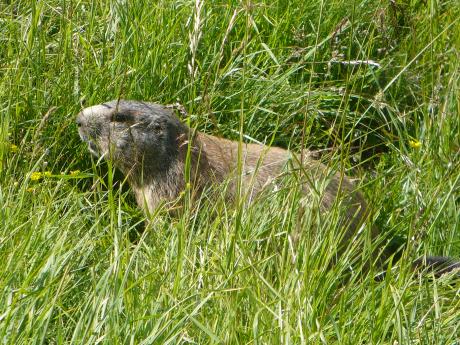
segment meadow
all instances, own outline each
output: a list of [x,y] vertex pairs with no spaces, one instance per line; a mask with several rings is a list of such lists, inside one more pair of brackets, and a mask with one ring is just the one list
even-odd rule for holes
[[[460,259],[460,8],[458,0],[350,0],[207,1],[203,0],[117,0],[7,0],[0,2],[0,338],[1,344],[460,344],[460,284],[451,273],[439,278],[411,271],[411,260],[426,255],[444,255]],[[182,120],[205,133],[247,142],[259,142],[291,149],[308,148],[329,167],[352,177],[369,202],[371,212],[366,229],[375,224],[382,232],[378,240],[363,244],[351,243],[339,259],[335,252],[340,236],[340,205],[321,213],[312,202],[301,222],[298,218],[298,196],[289,185],[272,196],[247,205],[243,200],[233,205],[203,197],[190,203],[185,195],[184,210],[177,216],[170,215],[166,205],[148,219],[139,211],[122,176],[108,163],[97,164],[78,137],[75,116],[83,107],[118,98],[137,99],[184,106],[188,115]],[[375,279],[382,269],[372,264],[366,272],[359,269],[370,262],[372,249],[390,245],[401,259],[393,261],[382,282]],[[302,235],[297,245],[292,243],[290,234],[302,226]]]

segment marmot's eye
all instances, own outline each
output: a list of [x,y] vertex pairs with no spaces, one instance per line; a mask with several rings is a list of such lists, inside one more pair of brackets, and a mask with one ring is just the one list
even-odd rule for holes
[[134,119],[133,115],[124,113],[114,113],[111,118],[111,121],[114,122],[125,122],[134,121]]
[[163,129],[163,124],[159,122],[155,121],[151,121],[148,125],[148,128],[156,132],[161,132]]

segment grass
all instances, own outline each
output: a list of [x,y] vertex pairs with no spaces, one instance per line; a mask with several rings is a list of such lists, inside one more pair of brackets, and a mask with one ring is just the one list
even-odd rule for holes
[[[3,344],[180,344],[455,344],[460,342],[460,289],[451,275],[436,279],[412,275],[409,260],[428,253],[460,258],[460,55],[460,10],[457,1],[221,1],[15,1],[0,3],[0,263],[0,339]],[[352,267],[356,272],[378,243],[352,244],[337,261],[334,256],[340,234],[340,206],[323,215],[311,203],[299,224],[296,187],[289,183],[286,188],[253,204],[233,206],[203,196],[178,217],[169,216],[165,209],[159,210],[143,232],[144,219],[117,174],[110,166],[95,166],[78,137],[73,119],[84,104],[91,105],[119,97],[148,100],[166,104],[180,102],[188,111],[187,123],[205,132],[234,139],[255,140],[296,150],[303,146],[314,150],[327,163],[362,181],[359,186],[370,202],[373,222],[382,230],[381,242],[404,247],[397,269],[389,272],[383,282],[375,282],[376,267],[364,275],[350,273],[350,261],[358,252],[362,259]],[[304,230],[296,248],[288,236],[300,227]]]

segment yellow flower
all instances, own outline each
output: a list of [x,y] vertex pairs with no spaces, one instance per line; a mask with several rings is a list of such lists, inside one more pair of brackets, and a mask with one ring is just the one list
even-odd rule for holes
[[70,171],[70,175],[74,176],[80,174],[80,170],[73,170],[75,171]]
[[10,150],[13,154],[14,153],[18,152],[18,146],[14,144],[11,144],[10,146]]
[[44,177],[48,177],[47,178],[52,176],[52,175],[51,171],[45,171],[43,174]]
[[36,188],[30,187],[26,189],[27,192],[32,193],[36,190],[34,189]]
[[419,149],[421,146],[422,145],[421,142],[415,139],[416,140],[410,140],[409,142],[409,146],[415,149]]
[[191,189],[191,184],[192,183],[188,182],[186,184],[186,189],[189,190]]
[[30,179],[33,181],[39,181],[42,177],[42,173],[40,172],[32,172],[30,176]]

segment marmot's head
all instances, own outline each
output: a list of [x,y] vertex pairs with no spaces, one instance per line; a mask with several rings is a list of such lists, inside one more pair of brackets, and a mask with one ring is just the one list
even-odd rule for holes
[[179,148],[179,140],[187,131],[187,127],[182,124],[169,108],[156,104],[137,101],[116,100],[86,108],[79,113],[76,120],[80,137],[83,141],[87,143],[90,151],[93,155],[107,159],[112,159],[121,170],[126,173],[141,166],[146,167],[152,173],[156,170],[167,170],[168,166],[177,156]]

